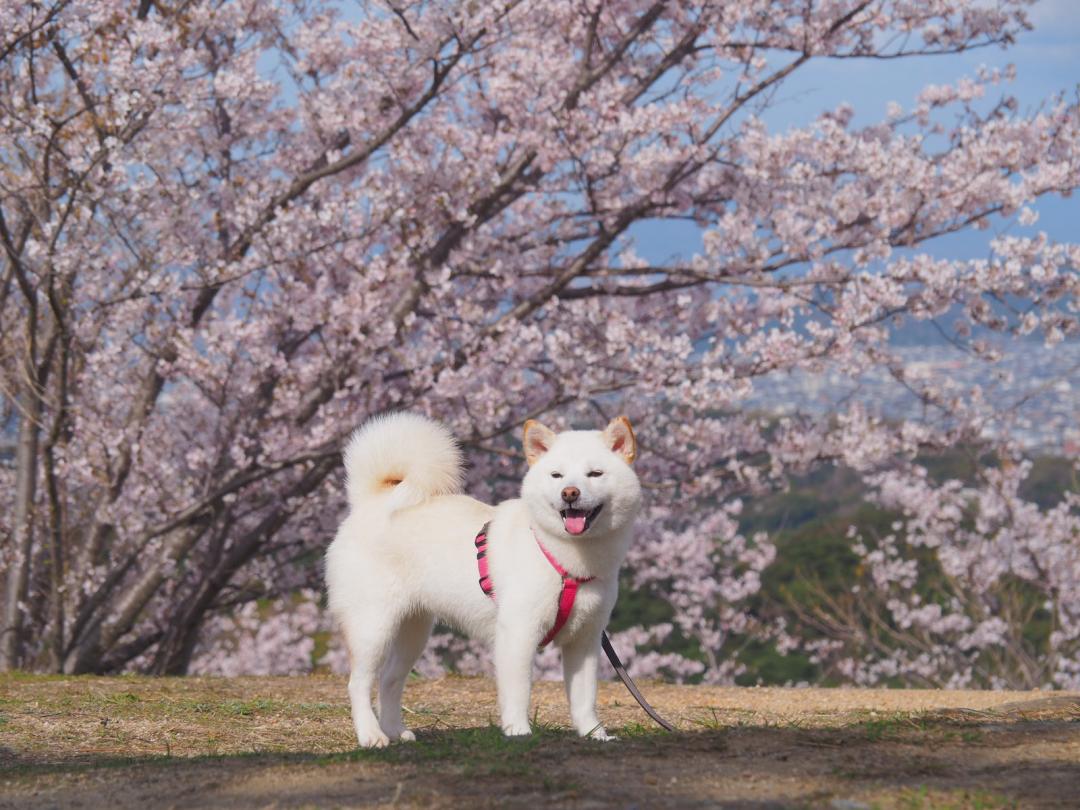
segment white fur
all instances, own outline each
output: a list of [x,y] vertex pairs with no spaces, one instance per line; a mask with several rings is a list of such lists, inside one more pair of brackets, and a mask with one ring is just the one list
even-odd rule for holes
[[[616,600],[618,571],[627,550],[641,499],[639,481],[622,455],[612,452],[602,431],[574,431],[558,434],[529,470],[522,484],[522,497],[493,507],[456,492],[461,476],[459,448],[443,426],[414,414],[398,413],[371,420],[354,435],[345,453],[350,512],[325,556],[329,606],[343,630],[351,661],[349,691],[355,728],[360,746],[382,746],[393,740],[414,739],[402,722],[401,697],[406,677],[422,651],[436,617],[493,646],[502,728],[507,735],[530,734],[529,709],[533,655],[555,619],[562,580],[538,548],[537,537],[573,576],[597,578],[580,586],[570,618],[552,642],[561,648],[572,722],[579,735],[609,739],[594,710],[600,639]],[[563,487],[578,487],[582,508],[604,507],[584,535],[570,536],[559,515]],[[497,601],[490,600],[479,587],[474,542],[478,530],[489,521],[488,558]],[[378,718],[372,710],[371,691],[378,678]]]
[[[408,413],[394,413],[374,417],[354,433],[343,452],[349,501],[354,507],[371,499],[391,495],[386,507],[389,512],[417,504],[434,495],[454,494],[460,490],[462,461],[459,447],[450,432],[442,425],[419,415]],[[401,485],[390,488],[383,485],[386,478],[402,479]]]

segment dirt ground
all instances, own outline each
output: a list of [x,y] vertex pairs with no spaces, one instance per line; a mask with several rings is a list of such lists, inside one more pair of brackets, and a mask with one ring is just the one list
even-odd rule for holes
[[488,679],[412,680],[405,701],[418,741],[373,752],[355,750],[343,678],[80,678],[0,676],[0,808],[51,808],[562,807],[584,808],[623,807],[833,808],[1080,808],[1080,694],[687,687],[648,683],[641,686],[656,708],[679,726],[676,734],[657,729],[618,683],[601,684],[601,717],[621,738],[612,744],[581,740],[569,733],[561,683],[538,684],[534,699],[537,733],[524,740],[505,741],[496,727],[495,689]]

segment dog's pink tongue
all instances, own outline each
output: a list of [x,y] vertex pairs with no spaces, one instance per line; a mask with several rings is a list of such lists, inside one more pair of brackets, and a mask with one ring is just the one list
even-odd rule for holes
[[585,532],[586,524],[586,516],[584,512],[580,514],[567,514],[564,518],[564,524],[567,532],[573,535],[579,535]]

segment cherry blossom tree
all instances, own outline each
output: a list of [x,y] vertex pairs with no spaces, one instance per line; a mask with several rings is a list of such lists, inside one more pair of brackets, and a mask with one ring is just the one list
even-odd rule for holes
[[846,594],[824,595],[816,609],[802,610],[801,621],[821,634],[811,640],[789,640],[793,647],[804,646],[833,675],[865,686],[896,682],[926,687],[1039,688],[1058,686],[1073,689],[1080,687],[1080,587],[1080,496],[1070,491],[1051,509],[1043,510],[1022,498],[1018,489],[1030,471],[1030,462],[1014,463],[1007,457],[1004,465],[987,469],[976,487],[966,486],[954,479],[936,487],[928,479],[926,468],[917,465],[885,472],[871,478],[876,501],[901,515],[885,536],[859,538],[855,548],[866,575]]
[[[789,131],[770,131],[762,117],[788,79],[815,60],[906,59],[1008,45],[1026,25],[1025,0],[838,0],[439,2],[0,0],[0,383],[17,428],[11,461],[0,469],[4,607],[0,665],[68,672],[186,672],[198,648],[200,671],[239,671],[214,659],[288,646],[320,626],[315,613],[256,605],[320,587],[319,558],[343,510],[338,453],[347,434],[374,412],[408,407],[440,418],[461,437],[471,462],[469,492],[488,499],[514,493],[522,471],[515,435],[525,418],[592,424],[626,411],[639,429],[649,506],[629,565],[627,586],[652,590],[670,605],[671,621],[627,631],[618,639],[641,671],[725,681],[739,669],[723,652],[731,634],[776,633],[745,609],[775,551],[766,536],[740,533],[739,500],[822,463],[843,463],[867,475],[885,499],[901,499],[897,459],[985,437],[1002,414],[976,396],[957,395],[914,373],[888,336],[904,320],[952,318],[948,337],[981,362],[995,362],[984,335],[1059,341],[1077,334],[1078,247],[1038,235],[994,239],[979,262],[936,259],[932,239],[1006,216],[1030,220],[1033,201],[1080,186],[1080,119],[1066,95],[1022,115],[993,70],[926,89],[910,108],[893,106],[886,120],[859,126],[845,105]],[[828,368],[852,377],[882,368],[923,404],[915,418],[889,421],[856,402],[827,417],[796,413],[779,419],[741,407],[764,378]],[[1076,609],[1076,501],[1051,513],[1022,513],[1029,538],[1046,521],[1036,566],[1067,559],[1075,574],[1054,579],[1054,598]],[[963,531],[906,536],[952,560],[999,541],[1002,522],[990,516]],[[693,223],[701,237],[660,262],[643,258],[637,228],[653,222]],[[947,490],[910,506],[912,523],[940,522],[966,498],[1001,512],[1000,496]],[[984,593],[1000,574],[978,570],[963,580],[964,592]],[[663,651],[662,640],[674,633],[698,646],[695,658]],[[1073,643],[1053,667],[1074,678],[1079,654]],[[1060,632],[1076,642],[1075,613],[1064,612]],[[255,640],[223,642],[231,628],[255,633]],[[955,630],[993,638],[986,622]],[[473,655],[448,636],[446,654]],[[896,606],[901,625],[915,608]],[[1028,566],[1019,552],[1003,566]]]

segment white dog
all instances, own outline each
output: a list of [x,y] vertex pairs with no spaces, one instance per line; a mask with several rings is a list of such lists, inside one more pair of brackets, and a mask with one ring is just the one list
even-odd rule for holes
[[[551,640],[561,649],[572,722],[579,735],[610,739],[596,715],[595,700],[600,638],[617,598],[617,575],[631,539],[631,527],[642,503],[639,481],[630,467],[637,450],[630,421],[619,416],[602,431],[553,432],[532,419],[524,427],[524,452],[529,465],[519,498],[493,507],[459,493],[462,460],[457,444],[444,426],[415,414],[396,413],[372,419],[354,434],[344,452],[350,512],[326,554],[329,607],[343,630],[351,661],[349,689],[354,724],[360,746],[385,746],[389,741],[415,739],[402,722],[401,699],[406,676],[423,650],[436,617],[485,643],[493,643],[502,730],[508,735],[530,734],[529,711],[533,657],[542,641]],[[378,677],[378,717],[372,712],[371,691]]]

